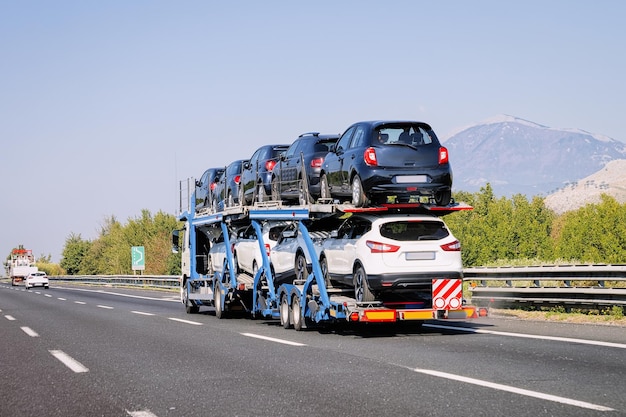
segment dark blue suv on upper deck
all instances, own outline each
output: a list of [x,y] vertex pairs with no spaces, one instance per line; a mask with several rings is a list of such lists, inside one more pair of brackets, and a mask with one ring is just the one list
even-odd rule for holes
[[422,202],[423,198],[440,206],[447,206],[451,200],[452,172],[448,157],[448,150],[441,145],[432,128],[426,123],[414,121],[368,121],[355,123],[346,130],[325,158],[320,175],[320,190],[321,198],[330,198],[348,201],[358,207],[388,203],[403,203]]

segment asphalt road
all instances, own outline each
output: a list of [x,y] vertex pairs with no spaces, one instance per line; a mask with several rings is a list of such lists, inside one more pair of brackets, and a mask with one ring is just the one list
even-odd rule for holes
[[482,318],[469,321],[431,321],[419,327],[373,326],[362,328],[284,330],[278,322],[243,318],[217,319],[209,309],[187,316],[176,294],[152,291],[56,286],[53,281],[50,290],[28,290],[0,282],[0,417],[35,416],[331,416],[571,416],[626,415],[626,329],[618,327],[520,321],[512,319]]

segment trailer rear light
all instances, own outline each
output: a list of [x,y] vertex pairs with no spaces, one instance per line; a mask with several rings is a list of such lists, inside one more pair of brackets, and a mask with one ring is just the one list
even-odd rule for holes
[[397,252],[400,248],[400,246],[382,243],[368,240],[367,242],[366,240],[366,246],[370,248],[371,253],[390,253]]
[[365,163],[369,166],[377,166],[377,160],[375,148],[371,147],[367,148],[364,152],[363,158]]
[[240,291],[244,291],[246,290],[245,283],[239,283],[237,286],[238,290]]
[[439,150],[439,164],[445,164],[449,162],[448,150],[444,147],[440,147]]
[[359,321],[359,316],[358,312],[354,312],[350,314],[349,319],[349,320],[354,322]]
[[446,244],[440,246],[442,250],[447,251],[460,251],[461,249],[461,245],[459,241],[457,240],[453,241],[453,242]]
[[265,167],[267,171],[272,171],[276,164],[276,161],[274,160],[269,160],[265,162]]
[[311,160],[310,166],[313,168],[318,168],[322,166],[324,161],[324,158],[322,157],[318,158],[315,158]]

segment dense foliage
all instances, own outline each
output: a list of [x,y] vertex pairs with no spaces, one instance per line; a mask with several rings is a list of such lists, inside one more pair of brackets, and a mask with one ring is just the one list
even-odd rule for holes
[[590,204],[582,208],[558,216],[545,206],[542,198],[534,197],[530,202],[524,195],[515,195],[511,199],[494,197],[492,187],[488,184],[475,194],[461,193],[455,194],[455,200],[465,202],[474,207],[473,210],[451,214],[445,217],[446,222],[457,238],[461,241],[464,266],[469,267],[473,266],[549,263],[605,263],[622,264],[626,263],[626,204],[620,204],[614,198],[604,195],[600,204]]
[[90,241],[83,240],[80,235],[71,234],[66,240],[60,265],[71,275],[81,274],[90,275],[125,275],[132,274],[131,251],[131,246],[144,246],[146,258],[144,274],[153,275],[176,275],[180,273],[180,256],[171,252],[170,236],[173,230],[180,227],[174,216],[159,212],[153,217],[148,210],[142,210],[141,217],[132,218],[124,225],[113,216],[106,218],[97,239]]

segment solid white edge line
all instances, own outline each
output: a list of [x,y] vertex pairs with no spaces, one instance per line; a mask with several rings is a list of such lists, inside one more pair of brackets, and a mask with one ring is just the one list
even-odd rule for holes
[[426,327],[452,330],[463,331],[472,333],[487,334],[523,338],[547,340],[583,344],[615,348],[626,349],[626,344],[582,339],[571,338],[551,336],[546,336],[527,334],[495,331],[489,330],[442,325],[430,324],[425,324],[422,326]]
[[26,326],[22,326],[24,327],[20,327],[26,334],[32,337],[40,337],[38,336],[40,335],[30,328]]
[[132,311],[130,312],[136,314],[140,315],[149,316],[153,316],[156,314],[146,312],[136,311]]
[[198,322],[191,321],[182,319],[175,318],[171,318],[170,316],[169,320],[175,321],[187,324],[196,325],[202,325],[202,323]]
[[438,371],[416,368],[412,370],[419,373],[476,385],[517,394],[555,402],[598,411],[614,411],[613,408],[553,395],[543,393],[491,382]]
[[241,335],[245,336],[264,340],[278,343],[290,345],[295,346],[306,346],[306,344],[280,339],[264,336],[251,333],[241,333]]
[[66,366],[76,373],[81,373],[88,372],[89,369],[62,351],[60,350],[48,350],[54,357],[60,361]]

